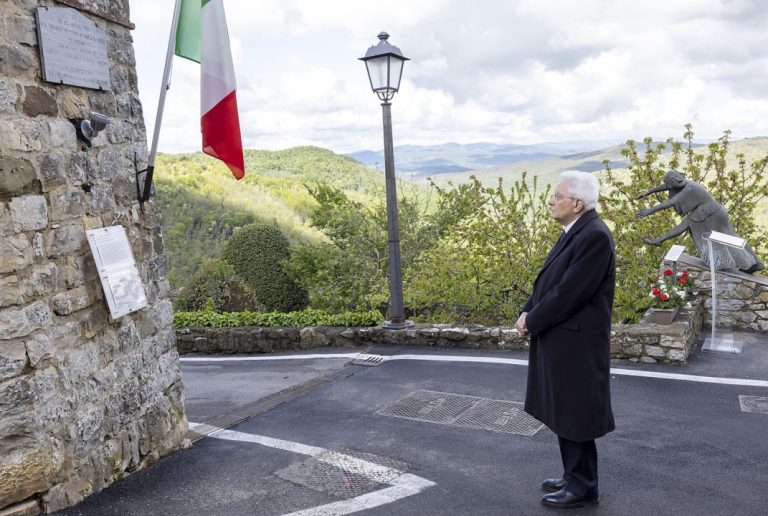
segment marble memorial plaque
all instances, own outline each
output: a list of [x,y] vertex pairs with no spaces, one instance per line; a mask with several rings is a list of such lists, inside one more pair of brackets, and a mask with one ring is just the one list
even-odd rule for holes
[[86,231],[87,236],[100,278],[112,319],[116,319],[124,315],[138,310],[147,306],[147,301],[144,289],[124,228],[120,225]]
[[37,27],[43,79],[49,82],[102,90],[111,90],[107,49],[107,37],[105,31],[77,10],[69,7],[38,7],[37,12]]

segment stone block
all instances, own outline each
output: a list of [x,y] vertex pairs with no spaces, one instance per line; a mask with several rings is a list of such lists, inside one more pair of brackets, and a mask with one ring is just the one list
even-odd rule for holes
[[75,151],[78,147],[78,143],[75,125],[67,119],[57,118],[48,121],[47,126],[48,132],[47,136],[49,148],[56,149],[60,148]]
[[52,358],[56,349],[51,339],[47,334],[41,332],[37,334],[34,334],[24,342],[27,355],[29,358],[30,366],[34,368],[41,366]]
[[687,360],[687,353],[683,350],[672,349],[667,352],[666,357],[670,362],[674,362],[683,363]]
[[87,241],[85,231],[82,225],[71,224],[62,226],[57,228],[52,231],[52,241],[49,256],[54,257],[76,253],[80,251]]
[[12,342],[0,344],[0,382],[20,375],[27,364],[27,360],[26,350],[23,342],[19,341],[12,341]]
[[667,348],[684,349],[686,346],[686,339],[682,339],[678,337],[674,336],[662,335],[660,338],[660,346]]
[[655,346],[645,346],[645,353],[650,357],[657,358],[665,358],[665,351],[661,347]]
[[55,315],[65,316],[88,307],[93,303],[93,299],[88,290],[83,287],[78,287],[58,294],[54,296],[52,302]]
[[53,93],[38,86],[27,86],[23,88],[23,95],[24,99],[22,105],[22,110],[28,117],[34,117],[39,115],[54,116],[58,115],[58,106]]
[[14,85],[4,80],[0,80],[0,113],[7,113],[12,114],[16,112],[15,106],[18,96],[16,89]]
[[12,234],[16,232],[14,228],[10,217],[10,213],[5,204],[6,203],[0,202],[0,238]]
[[302,328],[299,334],[299,347],[302,349],[325,347],[329,344],[329,340],[326,336],[312,328]]
[[111,186],[106,184],[99,184],[97,185],[93,185],[89,193],[90,201],[90,212],[96,214],[106,213],[114,210],[116,206]]
[[21,291],[21,286],[17,276],[15,275],[11,275],[4,277],[0,277],[0,309],[8,306],[19,305],[23,302]]
[[45,197],[41,195],[27,195],[13,198],[9,203],[9,208],[14,227],[17,232],[31,231],[45,229],[48,225],[48,209]]
[[50,193],[50,202],[51,206],[50,213],[50,217],[53,222],[58,222],[66,220],[76,219],[85,215],[86,199],[86,194],[81,190],[68,190]]
[[22,293],[25,299],[29,300],[48,295],[54,291],[56,287],[57,268],[54,263],[49,262],[41,265],[35,265],[27,269],[22,276]]
[[41,513],[41,509],[37,501],[33,500],[28,501],[10,506],[4,509],[0,510],[0,516],[36,516]]
[[25,194],[32,193],[39,188],[36,171],[32,163],[22,158],[16,158],[7,156],[0,152],[0,195],[7,194]]
[[13,339],[27,335],[33,331],[29,326],[25,318],[24,309],[6,309],[0,311],[0,341]]
[[0,507],[4,507],[13,503],[25,500],[34,494],[47,491],[52,486],[52,475],[56,468],[52,459],[55,455],[53,450],[46,446],[34,446],[21,451],[16,451],[5,453],[3,459],[0,463],[0,488]]
[[11,45],[0,45],[0,75],[7,77],[16,77],[21,76],[33,67],[31,55],[23,50],[23,48],[15,44]]
[[[132,161],[127,158],[123,149],[112,147],[101,149],[98,155],[98,162],[101,179],[116,179],[125,169],[132,170]],[[133,193],[135,198],[136,193],[134,185]]]
[[37,123],[31,122],[25,122],[17,118],[12,121],[0,121],[0,145],[9,150],[25,152],[37,151],[41,151],[43,147],[41,130]]

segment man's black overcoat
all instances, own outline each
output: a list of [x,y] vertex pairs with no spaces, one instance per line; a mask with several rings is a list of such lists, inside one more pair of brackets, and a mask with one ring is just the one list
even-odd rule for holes
[[531,336],[525,410],[546,425],[557,435],[573,441],[585,441],[602,436],[615,428],[609,389],[611,316],[615,282],[614,244],[610,231],[593,209],[583,214],[553,248],[546,260],[534,284],[533,292],[521,311],[527,313],[526,324]]

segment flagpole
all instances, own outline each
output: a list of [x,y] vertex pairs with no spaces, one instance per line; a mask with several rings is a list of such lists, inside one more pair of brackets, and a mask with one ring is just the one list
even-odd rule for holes
[[142,204],[149,200],[153,178],[154,166],[158,143],[161,124],[167,90],[170,88],[170,77],[173,57],[175,53],[175,44],[181,0],[176,0],[170,34],[163,76],[157,110],[156,119],[154,127],[152,143],[148,159],[148,167],[147,167],[143,193],[139,200]]

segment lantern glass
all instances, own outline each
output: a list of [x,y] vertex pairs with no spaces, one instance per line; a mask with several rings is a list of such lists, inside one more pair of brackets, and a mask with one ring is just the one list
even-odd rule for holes
[[379,91],[387,89],[389,86],[389,56],[385,55],[366,60],[365,62],[373,91]]

